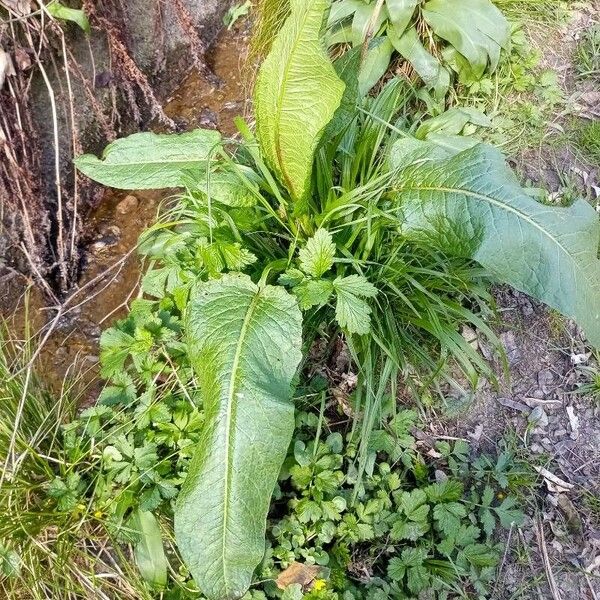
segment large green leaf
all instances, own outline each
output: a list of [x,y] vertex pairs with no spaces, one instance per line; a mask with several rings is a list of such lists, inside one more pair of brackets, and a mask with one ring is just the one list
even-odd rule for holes
[[[529,294],[577,321],[593,345],[600,346],[600,262],[597,257],[600,234],[598,216],[588,203],[579,200],[567,208],[547,206],[532,200],[522,189],[499,151],[481,144],[446,159],[427,159],[420,150],[411,158],[405,153],[392,193],[398,205],[400,232],[407,238],[427,240],[449,252],[475,259],[499,280]],[[398,141],[396,151],[403,153],[403,141]]]
[[149,132],[138,133],[115,141],[106,147],[101,159],[89,154],[78,157],[75,161],[76,168],[92,179],[107,186],[122,189],[156,189],[185,186],[186,172],[193,171],[200,175],[205,172],[209,162],[220,147],[221,137],[217,131],[199,129],[183,134],[156,134]]
[[412,18],[419,0],[385,0],[390,22],[396,34],[400,36],[406,29]]
[[490,0],[431,0],[424,5],[422,13],[424,18],[438,36],[451,43],[470,63],[475,73],[481,76],[489,63],[493,71],[497,66],[501,48],[506,48],[510,38],[510,26],[500,10],[495,7]]
[[433,88],[436,98],[443,98],[447,92],[450,85],[450,74],[442,65],[439,60],[426,50],[421,41],[415,27],[410,27],[400,37],[394,28],[388,29],[388,37],[395,48],[412,66],[428,88]]
[[325,13],[330,5],[329,0],[291,0],[291,14],[279,33],[259,72],[255,88],[255,110],[257,138],[266,161],[289,192],[296,204],[296,213],[306,210],[314,154],[324,129],[333,116],[340,103],[345,86],[336,73],[323,47],[320,36]]
[[291,383],[301,358],[301,315],[294,298],[281,287],[255,285],[247,276],[226,275],[221,279],[199,284],[192,295],[186,320],[186,333],[190,356],[200,390],[205,416],[205,425],[177,503],[175,514],[175,535],[180,552],[202,592],[211,599],[222,600],[241,597],[250,585],[253,572],[264,555],[266,519],[272,493],[293,432],[294,424],[294,407],[291,399]]

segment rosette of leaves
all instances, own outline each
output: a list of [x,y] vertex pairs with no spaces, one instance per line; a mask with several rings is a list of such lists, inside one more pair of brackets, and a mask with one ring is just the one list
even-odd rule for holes
[[[436,334],[442,328],[450,351],[466,344],[454,325],[428,321],[398,286],[407,263],[397,255],[406,244],[416,244],[479,263],[489,275],[535,297],[578,321],[593,344],[600,345],[600,263],[597,256],[600,229],[595,211],[582,200],[566,208],[541,205],[524,193],[499,152],[486,145],[450,144],[429,134],[417,141],[392,124],[402,82],[393,81],[361,111],[357,54],[349,53],[333,65],[322,40],[329,0],[292,0],[291,11],[260,70],[255,89],[255,134],[244,122],[238,122],[243,141],[233,156],[217,132],[201,130],[179,135],[138,134],[110,144],[101,159],[86,154],[75,162],[82,172],[107,185],[126,189],[188,187],[182,218],[171,227],[157,226],[144,251],[159,257],[167,272],[144,282],[147,294],[173,302],[182,316],[183,350],[192,370],[190,389],[205,413],[202,430],[174,512],[177,544],[201,591],[211,599],[238,598],[244,594],[263,555],[268,504],[293,431],[292,383],[301,360],[302,334],[308,323],[334,334],[344,333],[361,368],[360,394],[382,389],[398,375],[403,358],[395,338],[402,339],[403,322],[393,320],[403,315],[407,322]],[[139,330],[133,322],[127,336],[113,335],[112,346],[126,348],[111,362],[111,376],[125,365],[130,348],[135,348],[141,363],[156,334],[176,353],[167,321],[160,318]],[[403,580],[426,559],[418,554],[401,557],[394,575]],[[437,527],[449,529],[461,516],[451,505],[432,513]],[[382,392],[372,395],[369,417],[374,424]],[[437,0],[431,0],[424,9],[434,23]],[[485,60],[493,64],[496,54],[488,50]],[[483,331],[486,326],[480,319],[472,321]],[[471,348],[471,360],[480,360]]]
[[493,72],[497,67],[502,49],[507,49],[510,38],[510,27],[503,15],[490,0],[430,0],[424,3],[419,0],[334,0],[329,17],[327,41],[328,45],[348,43],[355,47],[367,43],[368,47],[363,60],[360,75],[361,92],[365,93],[385,74],[396,52],[409,63],[428,89],[432,90],[436,99],[443,99],[450,85],[451,72],[456,72],[461,80],[478,80],[486,71]]

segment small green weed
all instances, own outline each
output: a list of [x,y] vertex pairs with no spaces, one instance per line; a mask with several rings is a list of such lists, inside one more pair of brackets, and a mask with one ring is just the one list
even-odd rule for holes
[[593,122],[587,123],[580,127],[577,137],[577,144],[578,148],[588,162],[594,166],[600,166],[600,120],[594,120]]
[[575,64],[579,77],[584,79],[589,78],[596,78],[600,77],[600,25],[596,24],[588,29],[583,33],[576,50],[575,57]]

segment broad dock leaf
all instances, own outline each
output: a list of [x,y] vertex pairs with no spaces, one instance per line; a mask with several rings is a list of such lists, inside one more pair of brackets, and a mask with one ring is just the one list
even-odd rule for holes
[[478,77],[482,75],[489,62],[492,72],[496,68],[500,55],[500,50],[507,47],[510,37],[510,26],[500,10],[489,0],[431,0],[424,5],[422,13],[424,18],[436,34],[450,43],[462,55],[468,60]]
[[187,340],[191,360],[200,390],[205,416],[205,424],[175,509],[175,535],[180,552],[202,592],[212,600],[240,598],[249,587],[253,572],[264,555],[266,519],[272,493],[294,429],[294,407],[291,398],[291,383],[301,358],[301,315],[294,298],[281,287],[256,285],[246,276],[226,275],[221,279],[199,284],[192,295],[186,320]]
[[[446,159],[429,161],[417,153],[413,162],[400,170],[392,187],[392,195],[397,203],[400,233],[408,238],[430,241],[446,251],[476,260],[501,282],[506,283],[540,300],[578,322],[593,345],[600,347],[600,262],[598,258],[600,231],[597,214],[589,204],[581,200],[568,207],[547,206],[532,199],[522,189],[500,152],[491,147],[481,144]],[[404,157],[403,164],[412,162]]]
[[184,134],[156,134],[149,132],[138,133],[117,140],[106,147],[100,160],[92,154],[82,155],[75,160],[75,167],[92,179],[104,185],[120,189],[157,189],[173,187],[183,187],[190,171],[195,172],[201,175],[206,171],[209,161],[214,158],[215,151],[220,148],[221,136],[217,131],[198,129]]
[[266,162],[289,192],[297,214],[305,212],[310,189],[310,181],[314,154],[324,130],[340,104],[345,85],[335,72],[321,41],[321,31],[325,14],[330,4],[329,0],[291,0],[291,13],[274,42],[271,50],[261,67],[256,83],[254,99],[257,137]]

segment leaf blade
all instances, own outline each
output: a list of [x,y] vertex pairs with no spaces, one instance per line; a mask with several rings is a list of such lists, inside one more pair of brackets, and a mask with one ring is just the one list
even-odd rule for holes
[[401,214],[400,232],[408,238],[427,239],[449,252],[476,260],[501,282],[506,283],[540,300],[578,322],[593,345],[600,346],[600,262],[597,257],[600,228],[595,211],[585,201],[579,201],[569,207],[561,208],[543,205],[527,196],[506,164],[501,153],[491,147],[479,144],[448,159],[415,163],[400,171],[400,182],[394,192],[400,204]]
[[149,132],[138,133],[117,140],[106,147],[100,160],[90,153],[78,157],[74,162],[78,170],[95,181],[107,186],[122,189],[157,189],[185,186],[190,170],[206,170],[213,153],[220,147],[221,137],[217,131],[198,129],[184,134],[156,134]]
[[301,315],[294,299],[283,288],[268,286],[259,288],[246,276],[228,276],[199,285],[193,293],[187,317],[187,332],[191,361],[197,376],[205,411],[205,426],[177,504],[175,515],[175,530],[178,546],[196,581],[206,596],[217,599],[241,597],[250,585],[252,574],[263,556],[266,518],[272,492],[292,434],[294,425],[294,408],[291,399],[291,382],[301,357]]
[[259,72],[255,88],[255,110],[257,138],[267,163],[274,171],[281,183],[287,187],[296,206],[296,212],[301,213],[306,209],[307,197],[310,192],[310,176],[314,154],[324,129],[332,118],[341,101],[345,86],[336,73],[323,47],[320,37],[324,15],[329,6],[328,0],[291,0],[291,15],[283,26]]

